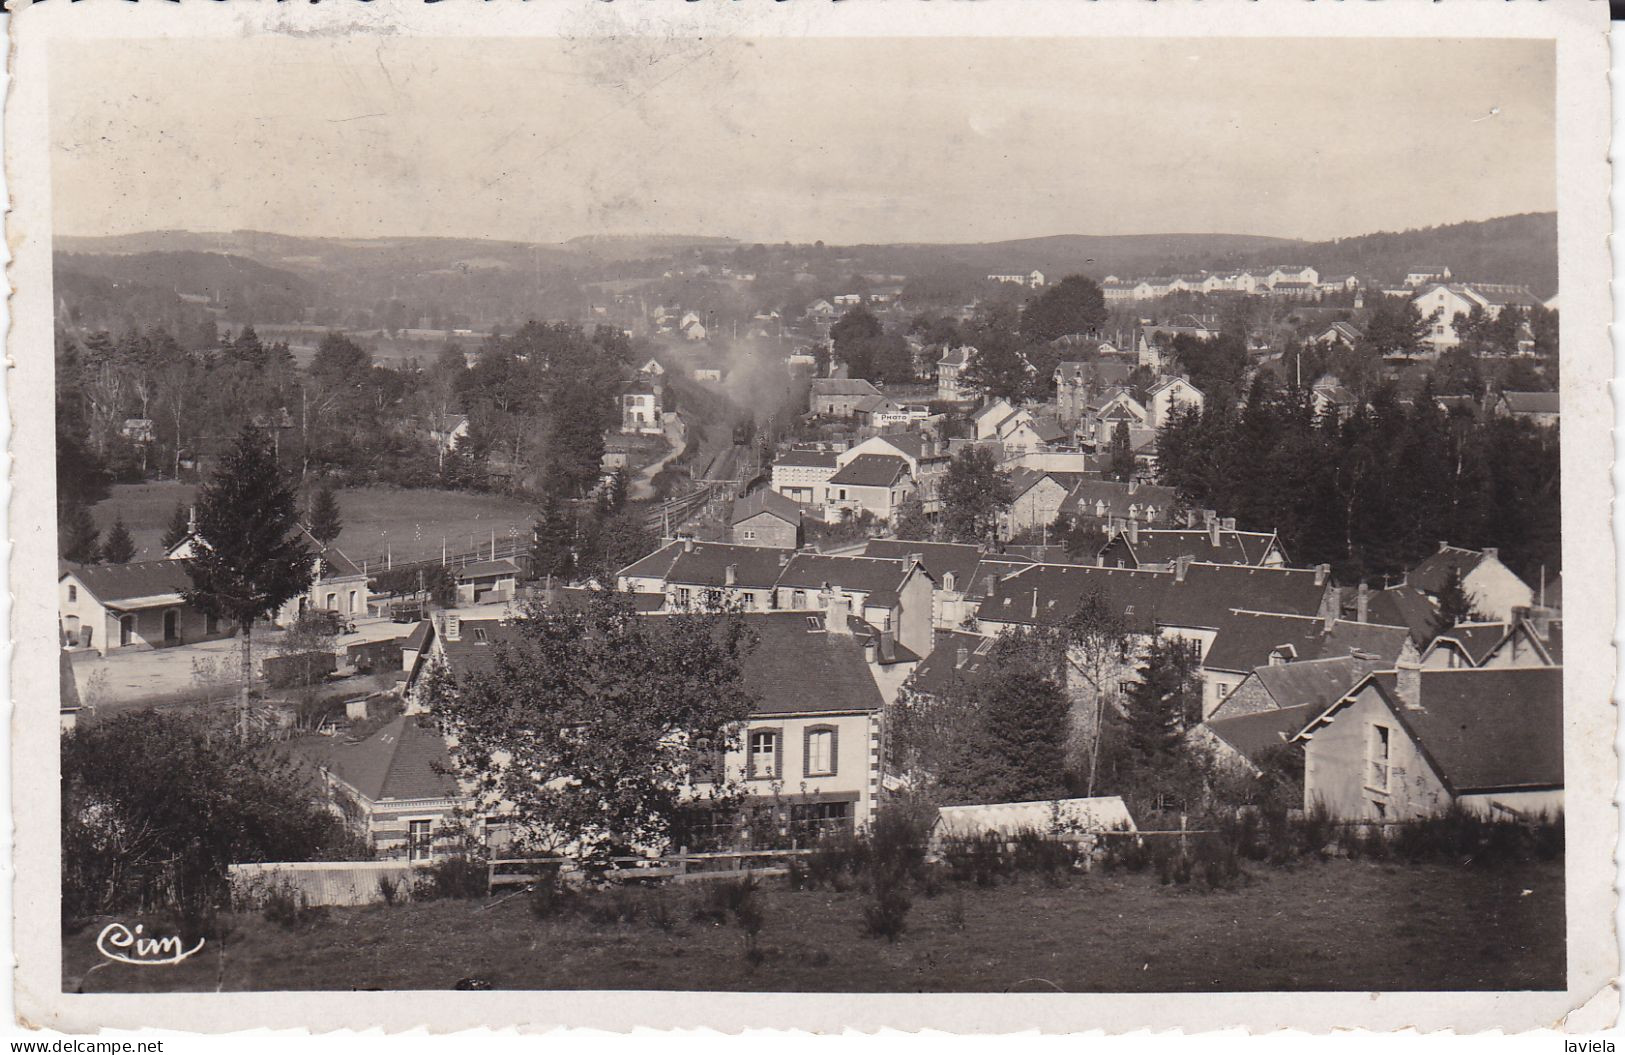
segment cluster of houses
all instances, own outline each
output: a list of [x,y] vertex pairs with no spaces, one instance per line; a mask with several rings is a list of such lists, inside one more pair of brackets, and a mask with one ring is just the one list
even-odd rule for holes
[[1327,292],[1350,291],[1360,288],[1360,280],[1354,275],[1325,275],[1308,265],[1278,265],[1269,268],[1218,273],[1209,271],[1132,279],[1109,274],[1101,283],[1107,301],[1143,301],[1155,299],[1179,292],[1212,293],[1219,292],[1311,298]]

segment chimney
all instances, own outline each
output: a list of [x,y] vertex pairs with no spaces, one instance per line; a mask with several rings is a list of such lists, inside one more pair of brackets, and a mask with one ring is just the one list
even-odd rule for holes
[[1208,530],[1210,545],[1214,548],[1218,548],[1220,544],[1221,527],[1217,520],[1210,521]]
[[686,535],[682,537],[683,548],[683,552],[688,553],[693,553],[695,546],[695,541],[693,535]]
[[1402,706],[1408,709],[1417,710],[1421,709],[1420,679],[1422,670],[1420,655],[1413,641],[1407,639],[1396,663],[1396,692]]
[[1139,483],[1137,479],[1131,477],[1127,484],[1128,494],[1133,495],[1137,490]]
[[1209,526],[1213,525],[1217,518],[1216,510],[1211,509],[1201,509],[1202,522],[1204,526]]
[[790,558],[790,551],[785,550],[780,552],[778,560],[779,566],[782,568],[788,565]]
[[956,652],[956,661],[955,665],[956,669],[963,668],[968,661],[969,655],[969,650],[964,647],[959,647]]
[[1316,586],[1324,586],[1329,578],[1330,564],[1320,564],[1315,566],[1314,571],[1315,577],[1314,581]]
[[1221,529],[1225,532],[1236,532],[1236,520],[1232,517],[1221,518],[1220,525]]
[[1341,614],[1343,601],[1342,588],[1334,587],[1323,597],[1318,617],[1322,620],[1322,632],[1328,634],[1332,632]]
[[1485,559],[1491,559],[1498,560],[1498,547],[1485,547],[1482,552]]
[[1188,570],[1192,562],[1191,555],[1181,555],[1176,558],[1174,567],[1175,581],[1181,583],[1185,581]]
[[460,641],[460,615],[449,611],[446,615],[445,638],[448,641]]
[[1127,534],[1130,545],[1136,545],[1138,542],[1138,520],[1131,518],[1126,521]]
[[737,564],[730,564],[725,567],[724,574],[724,584],[728,587],[732,587],[736,585],[737,577]]
[[1554,608],[1536,605],[1528,608],[1525,616],[1535,634],[1544,642],[1548,639],[1551,623],[1556,613]]
[[850,607],[847,595],[837,588],[830,591],[825,616],[826,633],[848,637],[852,636],[848,620]]
[[1035,620],[1038,618],[1038,588],[1035,586],[1032,593],[1031,610],[1030,617]]
[[1370,590],[1368,585],[1365,581],[1361,581],[1358,586],[1356,598],[1356,623],[1368,623],[1369,609]]
[[863,648],[865,662],[872,666],[877,664],[877,646],[874,637],[870,637],[865,640]]
[[1439,540],[1439,552],[1443,552],[1449,548],[1449,543],[1444,540]]

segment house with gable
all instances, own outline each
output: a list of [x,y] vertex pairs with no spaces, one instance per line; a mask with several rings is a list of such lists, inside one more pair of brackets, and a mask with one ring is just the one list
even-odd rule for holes
[[[352,619],[366,616],[370,609],[370,583],[368,574],[334,545],[320,543],[304,525],[295,528],[313,555],[311,582],[305,591],[283,604],[273,615],[273,623],[289,626],[308,610],[321,610],[335,612]],[[196,556],[199,547],[208,544],[197,534],[195,520],[188,534],[168,550],[166,556],[170,561],[186,561]]]
[[1438,551],[1421,561],[1407,573],[1406,584],[1424,595],[1435,604],[1453,575],[1459,576],[1462,588],[1477,614],[1484,619],[1503,622],[1511,621],[1514,608],[1527,608],[1534,604],[1534,590],[1499,560],[1497,548],[1474,550],[1452,546],[1441,540]]
[[821,448],[798,447],[779,453],[774,459],[770,486],[772,490],[802,506],[822,506],[825,499],[825,485],[838,469],[837,452]]
[[937,399],[943,402],[967,402],[975,398],[975,393],[961,382],[961,376],[976,349],[963,345],[945,349],[936,364],[936,375],[938,388]]
[[1022,467],[1011,472],[1009,479],[1012,499],[1001,520],[1002,533],[1006,539],[1026,531],[1039,530],[1054,523],[1068,495],[1084,480],[1094,478],[1091,474],[1057,471],[1047,471]]
[[1512,627],[1506,622],[1467,622],[1459,624],[1435,637],[1421,654],[1420,661],[1423,669],[1452,669],[1481,666],[1497,645],[1503,641]]
[[907,459],[902,456],[864,453],[847,460],[825,484],[824,519],[834,521],[846,515],[867,512],[883,522],[895,521],[903,504],[915,490]]
[[1495,413],[1509,416],[1518,420],[1526,420],[1543,427],[1557,427],[1560,422],[1560,400],[1558,392],[1526,392],[1502,391],[1494,405]]
[[971,414],[970,419],[974,432],[974,437],[977,441],[998,439],[1001,426],[1019,410],[1007,400],[1001,397],[988,402]]
[[64,562],[59,572],[59,617],[63,643],[68,649],[94,650],[103,655],[120,649],[168,647],[228,636],[234,628],[206,614],[186,602],[184,594],[193,587],[188,560],[167,559],[120,564],[84,565]]
[[616,575],[617,588],[628,593],[664,595],[663,611],[709,610],[722,605],[738,605],[744,612],[773,610],[775,582],[794,551],[763,546],[700,542],[688,536],[664,544],[660,549],[621,569]]
[[764,546],[779,549],[800,549],[804,542],[801,508],[797,503],[770,489],[762,489],[734,502],[730,517],[731,541],[737,545]]
[[1545,666],[1561,666],[1563,662],[1563,644],[1562,621],[1552,609],[1537,607],[1526,610],[1518,610],[1510,627],[1504,637],[1493,646],[1478,663],[1480,667],[1492,669]]
[[1203,408],[1205,398],[1202,392],[1193,385],[1183,376],[1174,376],[1162,379],[1148,390],[1146,409],[1148,416],[1146,424],[1153,429],[1161,429],[1171,418],[1180,407],[1194,407],[1198,412]]
[[1124,526],[1124,530],[1137,530],[1136,524],[1142,527],[1170,522],[1178,506],[1178,496],[1175,489],[1159,485],[1086,478],[1079,481],[1063,501],[1058,512],[1072,521],[1093,521],[1105,526],[1114,521]]
[[809,395],[809,412],[815,416],[844,418],[853,416],[859,405],[871,398],[880,394],[873,384],[866,380],[841,377],[813,378]]
[[1204,528],[1139,528],[1136,524],[1131,537],[1127,523],[1111,522],[1108,526],[1108,540],[1098,553],[1098,561],[1106,566],[1127,567],[1154,567],[1169,571],[1181,556],[1200,563],[1227,564],[1263,567],[1283,566],[1288,564],[1285,550],[1275,533],[1237,531],[1234,518],[1209,517]]
[[1257,772],[1266,762],[1267,752],[1289,749],[1290,740],[1370,673],[1383,665],[1376,657],[1346,656],[1274,663],[1255,667],[1199,727],[1220,755]]
[[1564,789],[1562,667],[1424,670],[1414,658],[1402,659],[1392,671],[1371,673],[1294,737],[1305,757],[1304,808],[1324,807],[1333,817],[1354,820],[1401,821],[1440,813],[1454,804],[1489,818],[1526,819],[1562,812]]

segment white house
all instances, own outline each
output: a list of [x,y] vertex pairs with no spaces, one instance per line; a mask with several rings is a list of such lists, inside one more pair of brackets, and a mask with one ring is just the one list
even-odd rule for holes
[[1148,427],[1160,429],[1173,415],[1179,406],[1193,406],[1200,412],[1204,403],[1203,393],[1182,376],[1166,377],[1149,390],[1146,409],[1149,416]]
[[1527,609],[1535,603],[1534,590],[1499,560],[1497,548],[1475,551],[1440,542],[1438,550],[1410,570],[1406,577],[1407,583],[1436,602],[1452,576],[1459,576],[1463,590],[1478,615],[1483,619],[1505,622],[1512,621],[1516,609]]

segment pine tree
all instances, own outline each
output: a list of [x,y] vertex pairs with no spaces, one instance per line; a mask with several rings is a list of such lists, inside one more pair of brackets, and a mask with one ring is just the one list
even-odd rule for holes
[[550,577],[568,582],[573,574],[575,562],[574,549],[575,537],[574,526],[569,514],[555,494],[549,493],[545,499],[541,512],[534,526],[532,551],[533,575],[539,578]]
[[1070,704],[1060,671],[1061,653],[1059,638],[1041,632],[998,637],[988,655],[985,671],[962,687],[971,694],[969,728],[948,731],[957,742],[951,752],[956,761],[936,777],[949,797],[957,801],[979,803],[1030,801],[1061,798],[1066,794],[1066,746]]
[[1186,729],[1201,720],[1200,674],[1194,646],[1180,639],[1155,637],[1138,669],[1139,679],[1128,688],[1125,701],[1125,721],[1128,745],[1140,766],[1152,767],[1176,754],[1182,744]]
[[931,541],[933,537],[933,526],[924,511],[922,498],[916,493],[909,496],[902,505],[894,530],[895,538],[919,541]]
[[333,487],[324,485],[316,492],[310,508],[308,528],[312,536],[325,545],[330,544],[341,534],[343,526],[340,508]]
[[96,563],[100,558],[99,531],[87,507],[81,503],[71,501],[59,516],[59,553],[64,560],[79,563]]
[[246,736],[252,669],[252,630],[254,622],[267,617],[308,587],[312,573],[313,557],[297,533],[296,497],[276,462],[271,443],[258,430],[245,425],[233,450],[198,493],[197,525],[201,543],[189,566],[193,587],[186,592],[186,601],[201,610],[238,626],[241,643],[239,730]]
[[160,544],[166,553],[188,537],[191,529],[190,513],[186,503],[182,502],[177,502]]
[[1475,621],[1478,617],[1470,597],[1464,588],[1460,571],[1453,568],[1437,597],[1438,611],[1431,626],[1433,638],[1446,633],[1460,624]]
[[102,547],[101,558],[104,563],[121,564],[127,563],[135,556],[136,546],[128,530],[120,516],[115,521]]
[[1129,430],[1126,422],[1119,421],[1114,431],[1111,443],[1111,453],[1108,473],[1113,479],[1123,482],[1128,482],[1133,478],[1136,468],[1136,460],[1132,450]]

